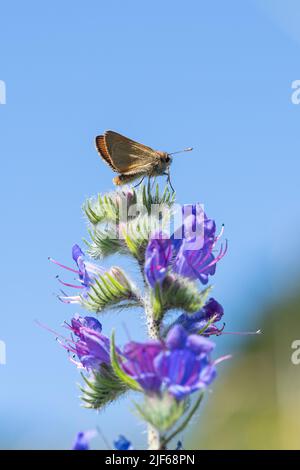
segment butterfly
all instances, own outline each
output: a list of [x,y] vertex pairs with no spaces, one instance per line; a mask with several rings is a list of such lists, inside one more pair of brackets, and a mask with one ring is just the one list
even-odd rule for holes
[[[102,135],[97,136],[95,140],[96,147],[100,155],[104,160],[115,172],[120,174],[113,179],[114,185],[120,185],[128,183],[141,178],[140,184],[146,176],[151,177],[155,177],[161,175],[166,175],[171,187],[174,192],[170,179],[170,166],[172,162],[172,155],[179,152],[168,153],[166,152],[153,150],[152,148],[144,145],[128,138],[114,131],[108,130]],[[182,151],[189,151],[193,148],[187,148]]]

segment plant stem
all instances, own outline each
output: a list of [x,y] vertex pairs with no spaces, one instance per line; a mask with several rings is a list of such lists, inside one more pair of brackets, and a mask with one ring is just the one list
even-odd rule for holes
[[[153,312],[151,306],[149,298],[145,303],[145,310],[147,321],[147,326],[148,336],[152,339],[160,339],[160,322],[154,318]],[[161,437],[159,431],[152,426],[153,425],[148,424],[148,450],[159,450],[162,448],[162,444]]]
[[[147,322],[147,328],[148,336],[152,339],[160,340],[160,321],[154,318],[153,310],[151,304],[149,295],[148,287],[145,277],[144,272],[143,262],[139,261],[139,265],[145,289],[148,293],[145,295],[144,302],[145,311]],[[152,426],[153,425],[148,424],[148,450],[161,450],[165,448],[162,442],[162,438],[158,430]]]

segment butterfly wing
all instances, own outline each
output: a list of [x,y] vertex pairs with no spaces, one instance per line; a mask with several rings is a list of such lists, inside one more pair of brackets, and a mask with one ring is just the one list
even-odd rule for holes
[[107,131],[104,135],[96,137],[96,146],[98,151],[104,160],[110,165],[113,170],[125,175],[133,175],[139,173],[145,173],[151,169],[159,157],[157,153],[151,148],[132,140],[113,131]]

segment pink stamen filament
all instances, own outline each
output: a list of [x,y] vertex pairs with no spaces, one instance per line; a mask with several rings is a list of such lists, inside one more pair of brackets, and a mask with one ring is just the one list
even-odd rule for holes
[[77,274],[81,274],[80,273],[79,271],[69,267],[62,264],[50,257],[48,259],[55,264],[65,269],[75,273]]
[[75,354],[76,354],[76,349],[75,349],[71,346],[67,344],[66,344],[59,339],[58,338],[58,343],[66,350],[69,352],[71,352]]
[[67,283],[63,281],[59,278],[57,276],[58,281],[63,285],[69,287],[77,289],[84,289],[84,286],[76,285],[68,283]]
[[[213,245],[209,246],[208,250],[206,254],[202,260],[200,260],[200,263],[198,267],[200,268],[206,261],[212,253],[213,247],[214,249],[215,244],[211,244]],[[200,253],[196,251],[193,253],[194,255],[195,256]]]
[[224,232],[224,225],[223,223],[220,231],[218,235],[216,237],[213,245],[214,247],[217,242],[222,236]]
[[200,265],[200,267],[203,266],[201,270],[197,272],[199,272],[200,273],[204,271],[208,268],[214,265],[224,257],[227,251],[228,247],[228,244],[226,239],[226,243],[224,251],[223,252],[223,247],[221,244],[221,250],[220,248],[219,254],[214,260],[207,265],[205,266],[204,267],[202,262]]
[[81,297],[79,296],[57,296],[58,298],[61,302],[70,304],[71,303],[80,303],[81,299]]
[[213,364],[216,365],[217,365],[222,362],[224,361],[232,358],[232,355],[228,354],[230,355],[226,355],[219,357],[221,358],[216,359]]
[[[217,237],[215,237],[214,241],[211,246],[210,246],[208,251],[204,258],[201,261],[201,263],[199,267],[203,266],[203,265],[205,262],[209,257],[212,253],[214,248],[216,245],[216,244],[223,234],[224,230],[224,224],[223,224],[221,229],[220,232]],[[227,240],[226,243],[227,245]]]
[[75,344],[75,341],[71,340],[68,338],[64,336],[52,329],[46,325],[42,323],[37,320],[35,320],[35,323],[42,328],[45,329],[56,336],[56,338],[64,339],[63,340],[67,343],[71,343],[71,342]]
[[73,358],[69,357],[70,362],[71,362],[77,366],[77,368],[82,369],[84,369],[84,366],[78,361],[77,361]]

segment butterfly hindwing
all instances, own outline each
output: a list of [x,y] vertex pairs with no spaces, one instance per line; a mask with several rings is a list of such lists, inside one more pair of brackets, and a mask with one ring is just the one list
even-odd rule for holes
[[97,150],[101,156],[106,162],[114,171],[118,171],[113,164],[106,146],[105,140],[105,136],[103,135],[99,135],[101,136],[97,136],[95,140]]

